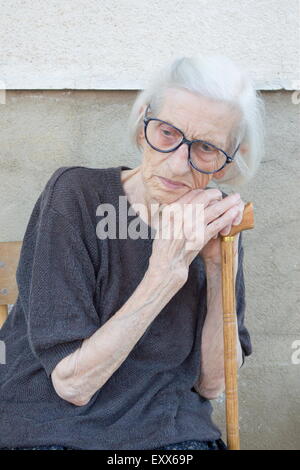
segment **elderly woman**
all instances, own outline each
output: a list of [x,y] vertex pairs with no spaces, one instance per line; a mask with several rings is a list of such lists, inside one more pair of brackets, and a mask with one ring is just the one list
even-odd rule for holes
[[[7,361],[0,369],[1,389],[0,439],[1,448],[74,449],[226,449],[220,431],[211,419],[212,407],[210,400],[218,397],[224,390],[220,234],[228,234],[232,226],[241,222],[244,206],[238,192],[228,195],[217,188],[218,183],[240,186],[252,177],[258,166],[263,142],[262,121],[263,103],[248,78],[229,59],[218,57],[180,58],[161,71],[137,97],[129,120],[132,137],[142,153],[142,163],[135,168],[124,166],[97,169],[78,166],[58,168],[50,178],[34,207],[25,233],[17,274],[19,297],[1,330],[0,339],[6,343]],[[238,368],[252,351],[250,337],[244,323],[245,303],[242,235],[236,237],[235,256]],[[192,211],[181,211],[182,218],[175,218],[183,207],[201,208],[201,226]],[[162,228],[176,228],[178,236],[162,237]],[[138,236],[137,228],[148,236]],[[109,229],[103,237],[105,223]]]

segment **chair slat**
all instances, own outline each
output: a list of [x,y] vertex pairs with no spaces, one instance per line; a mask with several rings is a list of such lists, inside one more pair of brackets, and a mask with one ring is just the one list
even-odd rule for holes
[[22,241],[14,241],[10,242],[0,242],[0,328],[8,316],[8,305],[16,302],[18,295],[18,289],[16,279],[16,271],[18,266],[22,244]]

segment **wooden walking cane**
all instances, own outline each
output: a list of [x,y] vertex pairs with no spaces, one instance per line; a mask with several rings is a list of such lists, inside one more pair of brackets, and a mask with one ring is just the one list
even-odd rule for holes
[[254,228],[254,221],[253,206],[251,202],[245,204],[242,222],[239,225],[233,226],[229,234],[221,237],[222,267],[222,288],[223,312],[224,359],[225,384],[226,406],[226,420],[227,446],[229,450],[240,450],[239,425],[238,400],[237,359],[237,352],[236,348],[237,342],[236,319],[235,291],[234,272],[234,254],[233,250],[235,235],[242,231]]

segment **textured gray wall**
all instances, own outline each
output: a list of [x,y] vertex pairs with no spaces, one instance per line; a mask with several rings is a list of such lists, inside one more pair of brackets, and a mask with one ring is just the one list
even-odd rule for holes
[[[239,372],[239,387],[241,442],[243,449],[300,449],[300,364],[292,364],[292,343],[300,338],[299,311],[299,175],[299,106],[292,103],[292,92],[263,92],[267,110],[267,154],[255,179],[240,191],[244,201],[253,201],[255,212],[255,229],[244,233],[246,298],[247,302],[246,324],[250,332],[254,350]],[[60,166],[79,165],[94,167],[116,166],[122,164],[133,167],[139,164],[139,156],[128,142],[126,131],[126,120],[136,92],[74,91],[6,91],[6,105],[1,105],[0,200],[0,241],[21,240],[35,201],[52,173]],[[214,419],[224,431],[224,395],[212,402],[215,408]]]

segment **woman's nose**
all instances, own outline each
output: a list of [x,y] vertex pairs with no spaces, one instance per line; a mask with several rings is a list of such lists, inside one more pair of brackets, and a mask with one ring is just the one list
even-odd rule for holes
[[170,163],[172,166],[172,171],[177,173],[177,174],[184,171],[185,172],[190,168],[188,160],[188,144],[184,143],[176,150],[172,152],[169,158]]

